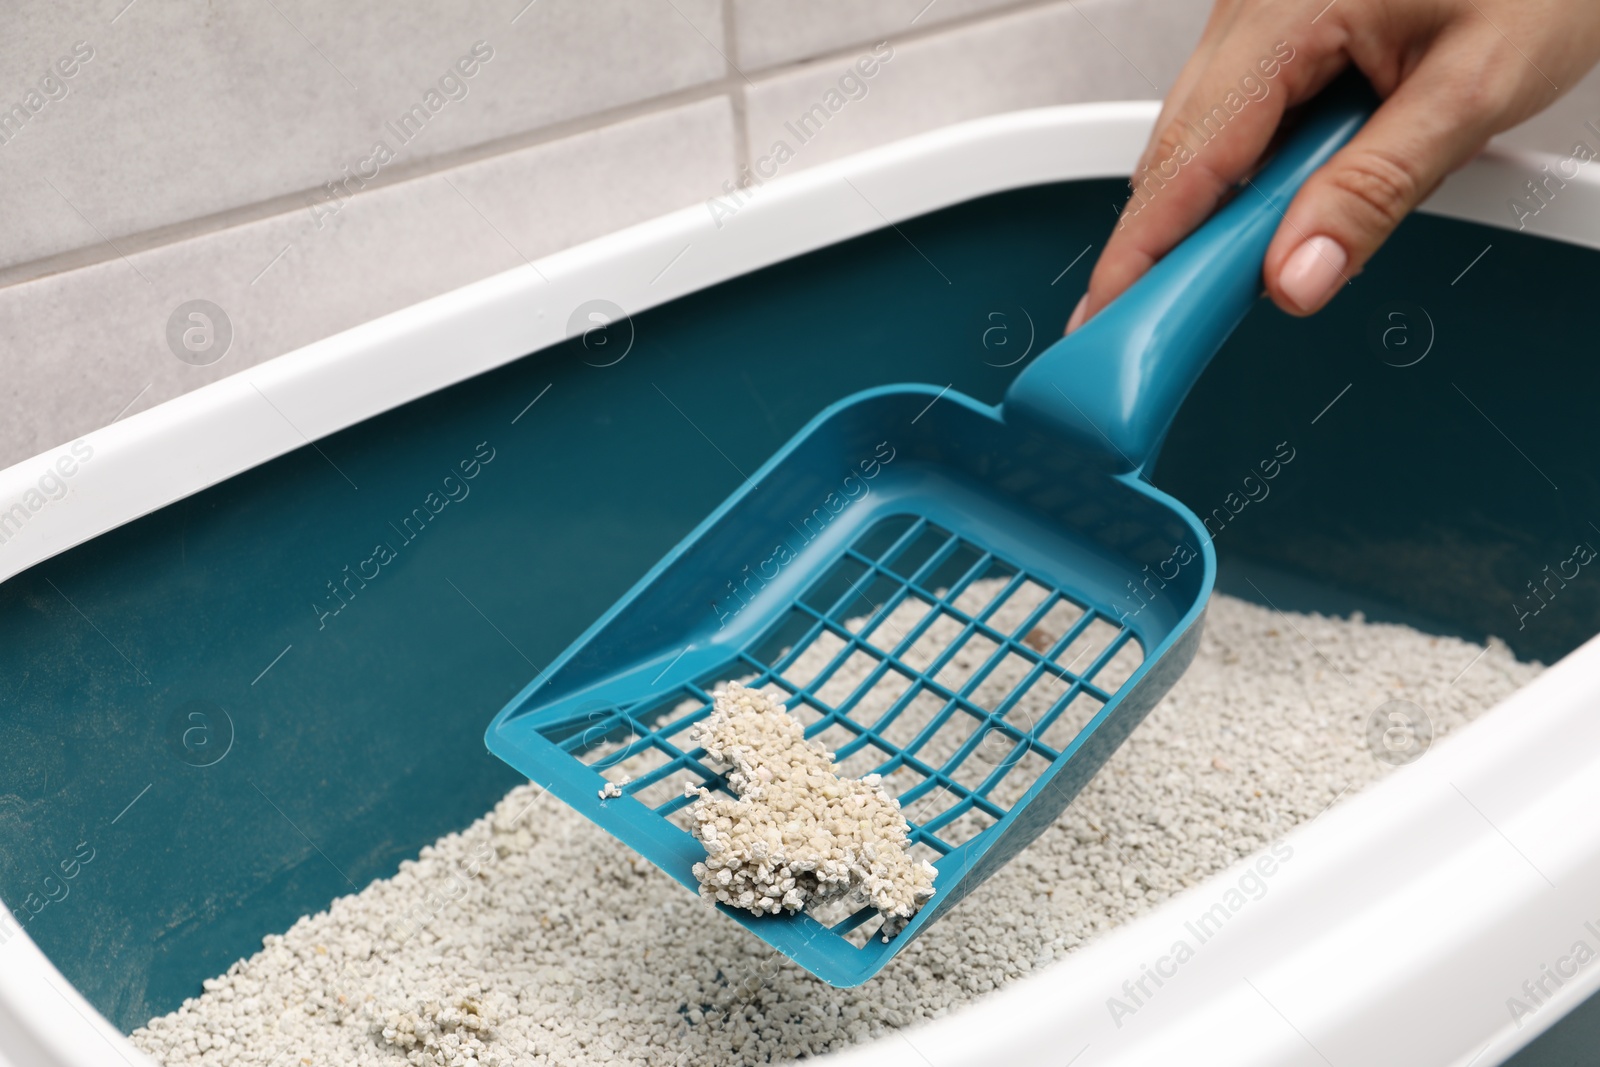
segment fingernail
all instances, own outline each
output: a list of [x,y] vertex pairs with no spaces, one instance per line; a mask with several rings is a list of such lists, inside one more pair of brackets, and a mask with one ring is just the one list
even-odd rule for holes
[[1330,237],[1318,235],[1304,242],[1289,257],[1280,272],[1279,285],[1286,297],[1301,310],[1307,312],[1315,311],[1330,299],[1344,279],[1344,269],[1348,261],[1348,255],[1341,245]]
[[1065,333],[1069,334],[1081,326],[1086,317],[1087,301],[1088,296],[1086,292],[1075,307],[1066,325]]

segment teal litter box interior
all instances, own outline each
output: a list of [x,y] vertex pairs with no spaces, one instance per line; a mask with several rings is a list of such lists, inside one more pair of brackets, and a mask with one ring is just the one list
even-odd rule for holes
[[[441,834],[466,826],[520,779],[482,747],[483,723],[643,574],[819,409],[860,389],[909,379],[996,402],[1020,366],[1055,333],[1082,291],[1091,255],[1051,284],[1079,251],[1105,241],[1123,182],[1064,183],[984,198],[795,259],[634,317],[634,347],[616,366],[592,367],[574,341],[366,421],[307,447],[93,540],[0,586],[0,891],[34,939],[88,999],[125,1031],[174,1006],[273,932],[395,868]],[[1599,425],[1590,413],[1600,374],[1579,288],[1594,275],[1597,252],[1464,223],[1416,216],[1323,315],[1299,321],[1260,305],[1203,375],[1172,429],[1153,482],[1211,521],[1223,590],[1291,610],[1354,611],[1468,637],[1503,635],[1520,656],[1553,661],[1600,629],[1600,582],[1583,573],[1539,610],[1529,588],[1584,540],[1600,545]],[[395,556],[346,603],[329,592],[386,540]],[[1294,451],[1264,496],[1244,479],[1283,444]],[[434,493],[452,499],[411,536],[396,528]],[[47,879],[82,844],[94,855],[66,885]],[[1456,285],[1451,282],[1491,242],[1494,247]]]

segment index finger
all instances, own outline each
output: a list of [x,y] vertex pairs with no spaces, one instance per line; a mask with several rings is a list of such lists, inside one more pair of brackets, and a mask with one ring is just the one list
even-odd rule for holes
[[1087,293],[1067,326],[1070,331],[1111,302],[1216,209],[1220,202],[1256,167],[1288,107],[1311,96],[1336,74],[1345,62],[1336,37],[1309,26],[1298,11],[1293,23],[1280,14],[1270,19],[1234,20],[1180,100],[1165,107],[1158,132],[1131,181],[1132,191],[1115,230],[1092,273]]

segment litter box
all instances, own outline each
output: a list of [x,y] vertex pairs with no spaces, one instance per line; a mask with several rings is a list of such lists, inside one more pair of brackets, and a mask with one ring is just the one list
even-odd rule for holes
[[[518,779],[481,744],[486,720],[788,437],[827,404],[870,385],[919,380],[991,401],[1060,328],[1083,286],[1157,106],[1133,102],[1043,109],[965,123],[759,186],[731,219],[694,206],[538,262],[456,291],[244,371],[0,472],[0,503],[11,515],[48,470],[64,471],[70,492],[0,527],[0,1064],[33,1067],[147,1062],[122,1036],[279,932],[480,815]],[[1600,917],[1600,644],[1600,575],[1543,585],[1580,542],[1600,540],[1600,425],[1590,414],[1600,377],[1583,293],[1600,271],[1600,187],[1573,178],[1522,233],[1508,203],[1548,160],[1499,154],[1458,172],[1324,314],[1300,321],[1261,304],[1203,376],[1173,427],[1153,480],[1214,526],[1222,590],[1286,610],[1353,613],[1478,640],[1491,633],[1555,668],[1436,751],[1291,834],[1297,861],[1133,1021],[1107,1014],[1107,1000],[1170,944],[1200,886],[1039,973],[912,1033],[825,1058],[836,1065],[1106,1064],[1110,1062],[1547,1064],[1600,1028],[1600,967],[1580,970],[1519,1026],[1505,1002]],[[1285,441],[1297,456],[1266,498],[1247,505],[1243,478]],[[375,563],[375,540],[400,546]]]

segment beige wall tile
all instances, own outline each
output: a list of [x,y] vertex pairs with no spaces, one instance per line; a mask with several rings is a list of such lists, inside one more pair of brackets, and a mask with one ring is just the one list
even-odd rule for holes
[[[89,267],[0,289],[0,350],[6,353],[6,374],[0,377],[0,466],[8,465],[145,407],[352,326],[601,234],[701,200],[733,173],[732,104],[719,97],[591,131],[442,173],[358,194],[318,226],[304,209]],[[232,346],[220,361],[204,367],[182,362],[168,349],[165,332],[174,308],[197,297],[221,306],[233,328]]]
[[[0,150],[0,200],[8,207],[0,268],[156,229],[309,190],[374,157],[375,142],[384,140],[395,155],[389,176],[463,149],[725,78],[721,0],[673,0],[672,4],[617,0],[539,0],[520,12],[522,0],[479,0],[324,3],[306,0],[219,4],[200,0],[138,0],[117,15],[123,0],[66,3],[25,0],[9,6],[0,48],[0,108],[21,101],[79,40],[94,54],[64,85],[65,98],[47,101]],[[458,99],[425,97],[481,39],[493,53],[472,78],[445,85]],[[388,127],[416,104],[438,107],[406,144]]]
[[[754,87],[745,89],[747,131],[752,159],[760,159],[782,140],[794,153],[784,170],[800,169],[954,122],[1010,110],[1079,101],[1152,98],[1164,93],[1200,32],[1208,5],[1194,0],[1081,0],[1029,9],[898,44],[891,38],[892,56],[854,92],[839,79],[852,76],[854,58],[872,52],[865,47],[756,80]],[[833,102],[845,101],[827,120],[804,125],[798,120],[836,91]]]
[[1497,143],[1518,149],[1539,151],[1561,156],[1569,155],[1576,141],[1583,140],[1593,148],[1600,149],[1600,136],[1585,127],[1590,121],[1600,128],[1600,69],[1596,69],[1545,111],[1499,137]]
[[[0,465],[23,458],[132,411],[378,316],[567,246],[717,194],[736,168],[735,144],[760,159],[781,139],[795,152],[784,173],[965,119],[1059,102],[1159,97],[1170,84],[1199,34],[1210,0],[873,0],[730,0],[737,34],[724,40],[724,0],[461,0],[445,7],[415,0],[331,5],[304,0],[221,6],[194,0],[20,1],[0,43],[0,107],[39,105],[0,145],[0,202],[6,205],[0,276],[34,279],[0,288]],[[496,50],[459,99],[444,104],[374,183],[337,212],[306,207],[309,191],[372,155],[373,140],[479,39]],[[1562,154],[1600,118],[1600,73],[1592,74],[1551,110],[1501,137],[1498,143]],[[183,364],[168,350],[164,329],[175,307],[197,297],[223,306],[236,334],[227,357],[207,368]],[[879,40],[891,41],[894,56],[870,79],[840,87],[840,78]],[[845,103],[801,138],[789,127],[833,90]],[[39,84],[80,40],[95,53],[61,84]],[[754,83],[729,74],[722,52],[729,52]]]
[[870,43],[979,13],[1017,6],[1017,0],[873,0],[869,3],[853,0],[734,0],[735,39],[739,66],[748,73],[787,62],[806,59],[859,44]]

